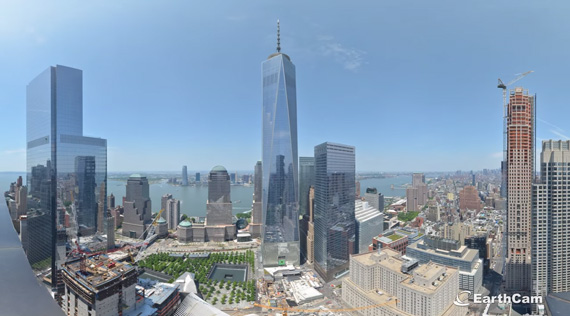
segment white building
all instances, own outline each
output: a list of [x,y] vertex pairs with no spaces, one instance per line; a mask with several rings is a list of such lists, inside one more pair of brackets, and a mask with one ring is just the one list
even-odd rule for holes
[[355,200],[355,209],[356,231],[356,237],[358,248],[358,253],[364,253],[368,252],[368,246],[372,243],[372,239],[383,232],[383,214],[375,208],[371,206],[371,204],[367,202],[359,200]]
[[342,291],[342,298],[349,305],[354,308],[369,306],[376,306],[371,308],[364,308],[357,311],[360,315],[373,316],[430,315],[463,316],[467,313],[466,307],[453,305],[453,303],[459,293],[459,276],[458,269],[433,263],[429,263],[418,267],[406,265],[406,261],[401,258],[398,252],[388,249],[382,251],[356,255],[352,256],[350,262],[350,277],[343,280]]

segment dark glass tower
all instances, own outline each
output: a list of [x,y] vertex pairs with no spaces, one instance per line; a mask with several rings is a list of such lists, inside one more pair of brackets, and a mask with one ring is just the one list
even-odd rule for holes
[[357,253],[357,246],[355,242],[355,147],[326,142],[315,147],[315,183],[314,242],[315,269],[325,280],[329,281],[347,271],[349,267],[349,255]]
[[300,261],[298,218],[298,165],[295,67],[288,56],[280,52],[279,33],[279,21],[278,24],[278,37],[277,52],[269,56],[267,60],[262,63],[263,101],[262,118],[263,122],[262,139],[262,201],[263,219],[265,224],[262,234],[262,262],[264,266],[273,266],[289,264],[298,265]]
[[[83,136],[82,70],[56,65],[45,70],[27,85],[26,96],[27,180],[31,197],[28,207],[28,214],[45,214],[49,216],[49,227],[42,234],[30,233],[30,238],[35,235],[39,239],[50,240],[49,245],[40,256],[44,262],[51,262],[52,271],[57,271],[65,259],[65,248],[66,234],[72,237],[96,232],[98,200],[106,204],[106,197],[99,198],[100,194],[107,194],[101,187],[106,183],[107,173],[107,145],[105,139],[88,137]],[[53,273],[52,287],[56,289],[58,282],[57,273]],[[64,225],[66,216],[71,220],[68,228]],[[37,242],[29,239],[30,244]]]

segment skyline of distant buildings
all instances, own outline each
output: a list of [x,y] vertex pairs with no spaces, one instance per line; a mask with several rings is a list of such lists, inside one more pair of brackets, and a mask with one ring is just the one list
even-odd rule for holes
[[[368,286],[380,282],[390,297],[412,292],[423,300],[419,302],[403,298],[394,310],[413,312],[418,309],[454,313],[463,311],[448,304],[456,289],[448,285],[458,280],[459,289],[479,292],[482,282],[483,264],[478,251],[463,245],[466,238],[473,236],[472,227],[457,223],[444,226],[441,231],[444,238],[427,237],[421,242],[416,229],[413,236],[384,229],[384,196],[375,188],[366,188],[363,198],[356,177],[356,158],[354,146],[325,142],[314,147],[314,157],[297,157],[297,112],[295,67],[288,55],[280,53],[279,32],[277,51],[262,63],[263,86],[262,129],[262,160],[255,164],[253,177],[230,172],[218,164],[207,174],[208,195],[205,223],[181,221],[180,201],[167,194],[162,197],[163,218],[158,223],[160,236],[168,236],[168,230],[176,230],[180,242],[223,242],[236,239],[237,230],[232,211],[231,184],[254,182],[254,190],[249,230],[252,236],[261,238],[261,260],[263,267],[295,265],[306,262],[313,263],[316,272],[327,282],[351,273],[344,283],[348,286],[345,300],[354,306],[371,300]],[[82,70],[57,65],[43,72],[27,86],[27,187],[20,176],[14,189],[15,199],[9,207],[12,220],[19,223],[22,244],[31,264],[49,259],[52,269],[53,286],[58,300],[63,296],[60,269],[66,255],[65,243],[74,238],[101,233],[108,234],[107,248],[114,247],[114,229],[118,226],[116,218],[123,214],[122,235],[140,239],[153,220],[148,178],[135,173],[128,177],[121,215],[115,209],[115,197],[107,194],[107,140],[82,136]],[[530,292],[539,295],[570,291],[568,260],[563,254],[569,241],[566,225],[570,220],[566,200],[570,195],[570,183],[565,174],[570,170],[570,141],[543,141],[540,179],[534,172],[536,115],[535,98],[521,87],[510,91],[506,127],[506,161],[502,164],[507,201],[507,251],[505,277],[507,290]],[[428,220],[440,221],[440,205],[427,203],[432,197],[423,173],[412,173],[412,185],[406,189],[405,212],[427,210]],[[459,216],[470,210],[479,212],[483,206],[474,176],[471,172],[470,181],[459,193]],[[362,275],[373,270],[392,276],[399,281],[390,284]],[[185,164],[182,169],[182,186],[189,186],[188,170]],[[195,183],[201,183],[200,173],[195,173]],[[404,261],[396,252],[413,259]],[[419,227],[425,218],[417,218]]]

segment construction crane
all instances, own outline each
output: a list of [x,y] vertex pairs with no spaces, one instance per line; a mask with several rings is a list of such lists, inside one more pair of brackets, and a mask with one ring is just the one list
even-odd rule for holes
[[146,238],[143,243],[135,259],[135,263],[142,259],[144,252],[150,243],[155,234],[157,222],[161,215],[164,210],[165,209],[161,209],[155,218],[149,226],[146,231],[141,234],[141,238],[144,238],[146,232]]
[[397,304],[398,299],[394,299],[384,303],[352,308],[330,309],[304,309],[298,308],[280,307],[276,307],[268,306],[256,303],[253,304],[254,306],[268,309],[279,310],[284,311],[283,316],[287,316],[287,312],[299,312],[314,313],[347,312],[363,310],[372,308],[379,307],[390,304]]
[[506,84],[499,78],[497,88],[502,89],[503,93],[503,149],[503,161],[506,161],[506,137],[507,129],[506,131],[507,117],[508,112],[507,109],[507,87],[511,85],[520,80],[534,71],[531,70],[518,75],[517,77]]

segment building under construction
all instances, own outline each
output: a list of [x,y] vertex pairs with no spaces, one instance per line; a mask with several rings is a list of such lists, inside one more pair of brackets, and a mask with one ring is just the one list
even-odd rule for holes
[[61,274],[65,285],[65,292],[62,302],[62,306],[67,315],[101,316],[106,315],[121,315],[135,308],[136,302],[136,295],[137,273],[135,268],[128,264],[115,261],[104,255],[97,255],[89,257],[83,255],[81,258],[68,262],[63,266]]

